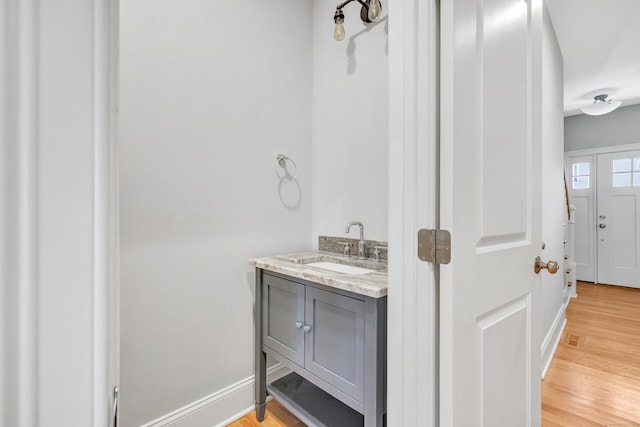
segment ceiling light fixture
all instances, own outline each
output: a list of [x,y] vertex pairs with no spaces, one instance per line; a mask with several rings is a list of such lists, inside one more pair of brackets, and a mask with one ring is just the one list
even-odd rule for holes
[[614,101],[612,99],[607,100],[608,95],[606,94],[595,95],[593,104],[591,104],[581,108],[581,110],[584,114],[591,115],[603,115],[612,112],[620,106],[622,102],[618,100]]
[[375,21],[380,14],[382,8],[380,0],[347,0],[336,7],[336,11],[334,15],[334,21],[336,25],[334,31],[334,38],[337,42],[343,40],[345,36],[344,25],[343,27],[344,19],[344,14],[342,10],[345,6],[354,1],[356,1],[362,5],[360,16],[363,23],[367,24]]

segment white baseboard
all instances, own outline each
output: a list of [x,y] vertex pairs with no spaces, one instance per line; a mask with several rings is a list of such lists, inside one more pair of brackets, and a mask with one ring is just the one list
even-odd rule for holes
[[[253,410],[254,375],[216,392],[145,424],[140,427],[163,427],[167,426],[176,427],[220,427],[228,424]],[[267,370],[268,382],[275,381],[291,371],[282,364],[278,363]]]
[[541,346],[541,353],[543,369],[541,375],[543,380],[548,370],[559,343],[567,321],[566,318],[566,310],[568,303],[564,302],[561,306]]

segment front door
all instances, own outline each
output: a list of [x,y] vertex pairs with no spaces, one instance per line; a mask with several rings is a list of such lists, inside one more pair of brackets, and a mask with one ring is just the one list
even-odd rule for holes
[[639,288],[640,284],[640,150],[597,155],[597,162],[597,243],[598,282]]
[[595,206],[596,202],[595,191],[597,175],[595,170],[594,155],[573,156],[568,159],[569,170],[571,174],[570,186],[571,202],[575,207],[575,215],[573,219],[574,227],[574,238],[573,242],[574,260],[576,264],[576,279],[581,281],[596,282],[596,253],[595,249],[596,223],[594,219]]
[[541,46],[542,0],[454,0],[441,3],[441,226],[452,232],[452,262],[441,267],[440,425],[457,427],[484,426],[496,427],[535,426],[540,424],[540,328],[538,298],[539,276],[534,273],[534,258],[541,253]]

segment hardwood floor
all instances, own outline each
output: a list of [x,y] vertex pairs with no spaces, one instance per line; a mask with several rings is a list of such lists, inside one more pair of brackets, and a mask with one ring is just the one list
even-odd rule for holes
[[292,414],[275,400],[272,400],[267,403],[267,413],[264,421],[260,423],[256,420],[255,411],[253,411],[240,419],[228,425],[227,427],[306,427],[306,425],[300,421]]
[[[542,385],[542,427],[587,427],[591,426],[626,427],[640,427],[640,289],[627,288],[578,282],[578,298],[571,300],[567,310],[567,324],[556,353]],[[274,400],[267,404],[267,416],[264,422],[258,423],[253,412],[233,423],[228,427],[304,427],[303,423]]]
[[578,298],[570,301],[567,311],[567,324],[556,353],[542,385],[542,423],[543,427],[600,426],[640,427],[640,289],[627,288],[578,282]]

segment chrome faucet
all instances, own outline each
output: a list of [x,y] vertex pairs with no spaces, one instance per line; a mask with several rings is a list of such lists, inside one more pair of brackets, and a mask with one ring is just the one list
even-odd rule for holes
[[352,221],[347,224],[345,231],[345,233],[349,233],[351,225],[355,225],[359,226],[360,230],[360,240],[358,246],[358,258],[362,259],[366,259],[365,254],[364,227],[362,223],[358,221]]

